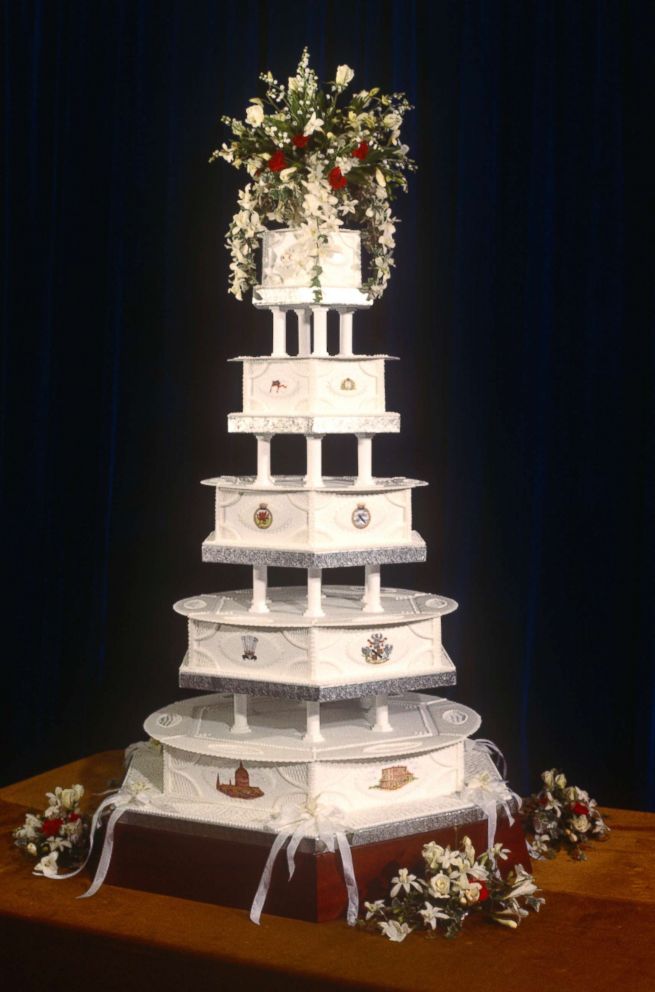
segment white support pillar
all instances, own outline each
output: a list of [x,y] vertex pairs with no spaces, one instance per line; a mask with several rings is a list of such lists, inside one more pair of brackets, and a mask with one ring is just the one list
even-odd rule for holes
[[320,718],[320,703],[315,701],[308,701],[306,704],[306,732],[303,739],[308,742],[313,742],[318,743],[323,741],[324,739],[321,733]]
[[339,310],[339,354],[343,356],[351,356],[353,353],[353,312],[349,311]]
[[305,356],[309,356],[311,352],[311,313],[307,308],[295,310],[298,320],[298,355]]
[[312,307],[313,325],[313,356],[328,356],[327,341],[327,318],[328,310],[324,307]]
[[269,608],[266,601],[267,589],[267,566],[253,566],[253,596],[250,608],[250,612],[255,613],[269,613]]
[[372,727],[372,731],[376,733],[391,733],[393,729],[389,721],[388,706],[388,695],[375,695],[375,721]]
[[278,307],[270,309],[273,315],[273,341],[272,356],[279,357],[287,356],[286,343],[286,325],[287,321],[286,314],[286,310]]
[[251,732],[248,722],[248,697],[246,694],[234,693],[233,702],[234,721],[232,726],[230,732],[234,734],[246,734]]
[[372,471],[372,435],[357,435],[358,469],[357,483],[364,485],[371,484],[373,480]]
[[379,565],[367,565],[365,568],[365,589],[362,601],[363,605],[363,611],[369,613],[383,613],[384,609],[381,603],[381,570]]
[[322,468],[322,435],[307,435],[306,440],[307,464],[305,482],[306,486],[319,487],[323,485]]
[[320,617],[324,616],[321,600],[322,578],[322,570],[318,568],[309,568],[307,571],[307,606],[303,616],[310,617]]
[[256,485],[268,487],[272,485],[272,481],[270,471],[270,448],[272,435],[256,435],[257,445],[257,468]]

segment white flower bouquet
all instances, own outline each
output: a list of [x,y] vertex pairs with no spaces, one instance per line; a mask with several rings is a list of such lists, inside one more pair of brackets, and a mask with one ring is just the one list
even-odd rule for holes
[[365,903],[366,915],[361,925],[370,930],[379,931],[391,941],[400,942],[413,931],[422,931],[430,935],[442,934],[451,938],[460,932],[467,917],[473,913],[514,930],[531,909],[538,911],[545,900],[535,894],[538,890],[533,877],[519,864],[502,877],[497,860],[506,860],[509,851],[500,844],[478,856],[469,838],[464,837],[459,851],[431,842],[423,847],[424,875],[420,878],[403,867],[391,881],[390,901],[380,900]]
[[543,786],[539,792],[530,796],[522,805],[523,828],[530,841],[532,857],[553,859],[560,850],[565,850],[573,860],[586,860],[585,850],[589,841],[605,840],[610,831],[596,803],[585,790],[568,784],[566,776],[555,768],[542,773]]
[[80,812],[80,802],[84,794],[84,787],[78,784],[68,788],[56,787],[54,792],[46,793],[48,805],[43,814],[28,813],[22,826],[13,831],[14,843],[33,858],[39,859],[34,869],[35,873],[51,877],[57,875],[59,867],[75,867],[83,861],[88,847],[89,835],[89,819]]
[[256,259],[259,237],[265,228],[279,225],[299,231],[301,243],[312,246],[309,254],[313,261],[311,280],[316,302],[321,302],[321,250],[327,243],[328,235],[342,227],[345,220],[361,229],[362,241],[369,254],[370,273],[363,286],[371,299],[383,295],[392,268],[396,222],[390,204],[399,190],[407,190],[406,173],[417,168],[399,138],[404,116],[411,106],[403,93],[384,95],[376,88],[344,96],[355,74],[347,65],[338,66],[334,80],[321,90],[316,73],[309,65],[309,51],[304,50],[295,75],[282,85],[268,72],[260,76],[266,85],[265,98],[253,97],[243,120],[224,116],[220,119],[231,128],[233,138],[211,154],[210,163],[220,158],[247,172],[251,179],[238,195],[239,207],[227,231],[227,245],[232,254],[230,290],[238,299],[257,282]]

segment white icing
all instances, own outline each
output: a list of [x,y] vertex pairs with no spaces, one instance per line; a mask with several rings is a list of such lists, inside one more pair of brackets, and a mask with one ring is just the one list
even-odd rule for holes
[[320,278],[322,288],[361,288],[361,236],[359,231],[341,230],[330,232],[325,243],[316,241],[307,230],[280,229],[264,232],[262,240],[262,287],[275,289],[286,288],[310,288],[313,275],[314,256],[318,253],[318,259],[322,270]]

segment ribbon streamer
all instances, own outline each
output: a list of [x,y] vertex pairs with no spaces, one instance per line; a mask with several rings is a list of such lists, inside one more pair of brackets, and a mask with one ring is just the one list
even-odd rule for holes
[[514,821],[509,802],[513,797],[519,809],[523,800],[508,786],[505,780],[507,767],[504,755],[494,743],[485,739],[465,741],[465,747],[470,752],[486,753],[495,763],[494,754],[500,758],[502,781],[492,778],[489,772],[482,772],[468,781],[461,793],[461,797],[481,809],[487,821],[487,848],[492,849],[494,844],[497,826],[497,808],[500,804],[507,817],[509,825],[513,825]]
[[[114,806],[108,821],[102,851],[94,879],[87,891],[76,898],[88,898],[95,894],[104,882],[110,865],[116,824],[129,806],[150,804],[153,799],[146,782],[135,781],[117,790],[111,790],[96,809],[91,822],[88,852],[82,864],[74,870],[65,874],[51,875],[47,877],[57,880],[68,879],[79,874],[87,865],[93,852],[95,837],[102,817],[110,806]],[[32,874],[40,875],[39,871]]]
[[285,804],[268,825],[276,829],[277,833],[266,862],[250,911],[250,919],[258,925],[270,885],[274,863],[280,851],[288,841],[286,855],[290,881],[295,871],[295,854],[304,836],[315,834],[329,852],[335,853],[335,844],[341,856],[344,878],[348,896],[347,922],[351,927],[356,923],[359,909],[359,898],[350,846],[346,834],[342,811],[338,808],[325,805],[310,800],[305,804]]

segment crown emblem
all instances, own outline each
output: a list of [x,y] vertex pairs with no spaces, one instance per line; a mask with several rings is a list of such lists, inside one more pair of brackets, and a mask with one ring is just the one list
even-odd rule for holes
[[340,386],[341,390],[346,391],[352,391],[356,389],[356,385],[355,381],[351,378],[347,377],[342,381]]

